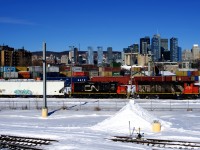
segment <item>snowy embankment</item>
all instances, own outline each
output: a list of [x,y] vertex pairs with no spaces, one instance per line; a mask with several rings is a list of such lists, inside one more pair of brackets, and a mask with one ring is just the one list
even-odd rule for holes
[[127,133],[127,132],[129,129],[129,121],[132,128],[139,129],[139,128],[144,131],[149,132],[152,130],[152,124],[154,121],[158,121],[161,123],[162,129],[163,131],[166,127],[169,128],[171,124],[171,123],[164,121],[151,114],[147,111],[145,110],[133,101],[131,101],[118,112],[113,116],[96,125],[91,128],[95,130],[100,130],[110,132]]

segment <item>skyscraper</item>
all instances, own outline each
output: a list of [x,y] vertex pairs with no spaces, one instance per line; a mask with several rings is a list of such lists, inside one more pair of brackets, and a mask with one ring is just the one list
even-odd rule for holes
[[160,41],[161,43],[161,52],[163,50],[164,51],[169,50],[168,47],[168,39],[163,39],[162,37]]
[[98,51],[97,49],[98,57],[98,65],[101,65],[103,61],[103,47],[99,47],[101,46],[97,47]]
[[140,38],[140,54],[148,54],[148,51],[150,51],[150,37],[148,36],[143,37],[145,38]]
[[178,61],[181,62],[182,60],[182,48],[180,47],[178,47]]
[[75,47],[74,50],[74,63],[77,64],[78,62],[78,48]]
[[170,40],[170,58],[172,62],[177,62],[178,60],[178,38],[172,37]]
[[155,34],[152,39],[151,51],[153,56],[153,61],[159,61],[161,58],[160,41],[160,35],[159,34]]
[[94,64],[94,55],[93,48],[92,47],[88,47],[88,64]]
[[111,63],[113,58],[112,53],[112,47],[108,47],[107,50],[107,62],[110,63]]

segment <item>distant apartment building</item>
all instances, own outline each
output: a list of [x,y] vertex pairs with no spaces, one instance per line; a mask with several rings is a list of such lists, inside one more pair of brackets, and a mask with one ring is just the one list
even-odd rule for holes
[[66,64],[67,66],[68,62],[68,55],[62,55],[61,58],[61,64]]
[[32,65],[32,53],[28,51],[23,48],[21,49],[17,49],[11,48],[7,46],[0,46],[0,57],[1,55],[0,60],[1,66],[28,66]]
[[13,58],[14,48],[13,48],[6,46],[0,46],[0,55],[1,57],[0,58],[1,62],[0,60],[1,66],[13,66]]
[[186,49],[182,51],[182,61],[188,61],[193,59],[192,53],[191,50]]
[[198,44],[194,44],[191,51],[192,52],[192,56],[193,58],[191,59],[195,60],[199,59],[200,48],[199,48]]

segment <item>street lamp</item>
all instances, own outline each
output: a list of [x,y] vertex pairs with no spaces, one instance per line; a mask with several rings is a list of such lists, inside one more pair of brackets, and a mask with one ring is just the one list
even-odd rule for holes
[[74,56],[73,58],[74,53],[73,55],[74,46],[69,46],[69,47],[71,50],[71,65],[70,66],[71,70],[70,68],[71,72],[71,82],[70,87],[71,89],[69,97],[73,96],[72,95],[72,80],[73,72],[72,68]]
[[46,98],[46,43],[43,43],[43,104],[42,113],[42,117],[46,118],[48,115],[47,101]]

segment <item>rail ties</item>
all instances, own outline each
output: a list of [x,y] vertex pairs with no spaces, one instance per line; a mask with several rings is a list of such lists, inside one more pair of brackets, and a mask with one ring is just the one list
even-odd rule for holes
[[0,135],[0,149],[18,150],[43,150],[38,147],[44,145],[49,145],[53,142],[58,142],[57,140],[47,139],[40,138],[26,137],[17,136],[5,135]]
[[121,142],[130,142],[132,143],[144,145],[154,147],[164,148],[168,148],[185,149],[200,149],[200,142],[183,141],[179,140],[172,140],[156,139],[150,139],[146,138],[148,139],[143,138],[139,139],[125,136],[115,136],[110,139],[111,140],[116,142],[120,141]]

